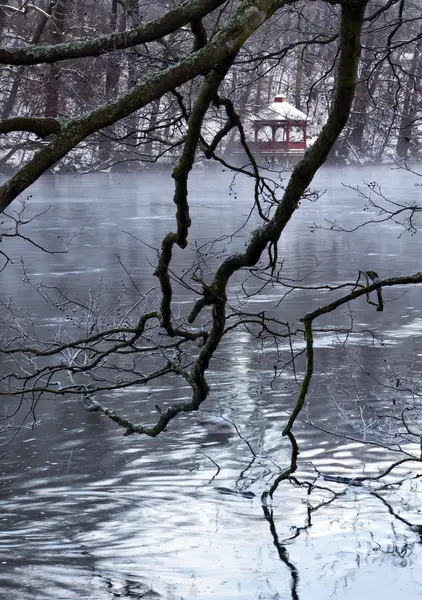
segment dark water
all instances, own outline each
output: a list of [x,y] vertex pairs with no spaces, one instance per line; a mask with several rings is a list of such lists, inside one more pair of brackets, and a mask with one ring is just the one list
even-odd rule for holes
[[[334,486],[342,494],[334,501],[318,508],[319,503],[332,497],[322,492],[309,498],[305,490],[284,482],[274,497],[273,508],[280,553],[262,509],[260,495],[289,463],[289,446],[280,433],[299,389],[290,371],[273,381],[275,350],[267,345],[263,349],[248,332],[237,330],[226,340],[213,361],[209,379],[213,390],[202,411],[234,421],[241,436],[224,420],[222,431],[203,427],[197,414],[178,417],[158,440],[127,436],[104,416],[87,412],[73,399],[41,402],[36,429],[22,432],[1,452],[0,597],[21,600],[76,599],[105,600],[113,597],[187,599],[282,599],[291,597],[306,600],[372,598],[375,594],[386,599],[422,597],[422,547],[417,529],[410,524],[422,524],[416,480],[383,492],[384,502],[368,489]],[[119,295],[125,274],[119,261],[125,265],[143,294],[157,284],[151,269],[162,236],[174,226],[171,177],[159,173],[138,175],[46,178],[31,189],[30,208],[39,212],[51,204],[49,213],[31,225],[33,238],[51,248],[87,223],[67,254],[45,255],[17,239],[2,247],[16,259],[1,275],[1,298],[13,296],[19,306],[37,315],[37,325],[52,331],[60,318],[21,278],[19,256],[29,277],[81,297],[103,286],[102,302],[111,302]],[[386,450],[354,441],[358,431],[348,423],[347,402],[356,403],[357,393],[388,404],[392,399],[364,371],[383,377],[405,371],[418,379],[422,352],[421,287],[385,291],[386,310],[379,314],[361,299],[352,308],[357,329],[371,329],[384,337],[385,346],[372,345],[369,333],[351,338],[347,353],[333,332],[320,333],[316,340],[316,359],[319,372],[304,417],[329,429],[338,428],[351,434],[349,439],[331,436],[306,424],[298,424],[297,435],[301,448],[298,475],[309,480],[316,476],[312,466],[329,475],[376,473],[391,462],[393,455]],[[297,279],[309,274],[305,284],[353,282],[359,269],[374,269],[383,277],[413,273],[421,269],[421,236],[405,234],[392,222],[360,229],[354,235],[309,228],[329,218],[350,229],[369,216],[357,194],[342,185],[377,180],[390,198],[404,200],[418,198],[417,178],[388,168],[375,170],[323,171],[314,184],[326,192],[317,203],[305,202],[285,231],[279,245],[279,258],[285,258],[283,276]],[[190,198],[193,222],[188,249],[175,255],[175,266],[187,269],[195,255],[196,245],[234,233],[249,214],[251,199],[251,182],[238,179],[233,188],[228,173],[198,172],[193,175]],[[279,302],[286,290],[275,286],[247,303],[250,310],[266,310],[289,322],[337,296],[325,290],[295,291]],[[106,398],[139,422],[155,403],[162,405],[190,396],[187,385],[166,379],[143,392],[130,391]],[[350,323],[350,314],[345,306],[319,323],[326,328]],[[253,223],[244,232],[220,242],[217,249],[242,249]],[[183,307],[192,300],[190,292],[177,286],[174,297]],[[239,277],[229,289],[229,300],[234,305],[242,288]],[[384,501],[388,501],[403,520],[393,517]],[[415,466],[402,470],[417,474]],[[143,240],[139,243],[123,230]]]

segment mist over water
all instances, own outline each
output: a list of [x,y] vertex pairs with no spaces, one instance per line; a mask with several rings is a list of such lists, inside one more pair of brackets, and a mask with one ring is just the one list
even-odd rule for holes
[[[292,374],[274,379],[274,348],[262,347],[248,331],[235,330],[222,344],[211,365],[209,379],[213,391],[199,413],[179,416],[158,439],[127,436],[105,416],[85,411],[74,398],[40,401],[35,430],[23,431],[1,449],[0,597],[21,600],[104,600],[115,597],[218,600],[299,598],[309,600],[372,598],[376,594],[386,600],[422,597],[422,549],[419,532],[405,523],[422,524],[416,481],[387,494],[404,520],[396,520],[382,501],[362,488],[347,487],[338,499],[312,512],[310,527],[301,531],[310,513],[305,489],[282,483],[273,500],[274,520],[283,554],[281,558],[262,510],[260,495],[289,463],[291,447],[281,433],[299,389]],[[37,316],[37,326],[51,332],[61,317],[21,278],[22,260],[28,277],[81,298],[103,286],[102,302],[108,304],[120,297],[129,271],[142,294],[157,286],[153,271],[162,237],[174,227],[173,183],[169,174],[150,171],[140,174],[45,177],[30,189],[29,209],[40,213],[51,204],[48,214],[33,222],[26,233],[50,249],[84,227],[65,254],[45,254],[14,238],[4,248],[15,260],[1,275],[1,299],[13,297],[17,305]],[[371,216],[362,198],[349,187],[377,181],[388,198],[401,201],[419,199],[418,177],[385,167],[367,169],[322,169],[312,186],[324,192],[317,202],[304,201],[280,239],[278,254],[284,261],[282,275],[309,285],[355,281],[359,270],[375,270],[383,278],[421,271],[422,237],[409,234],[392,221],[360,228],[353,233],[330,231],[327,219],[351,230]],[[385,378],[385,370],[421,372],[421,287],[385,290],[385,311],[379,313],[362,299],[318,321],[321,329],[350,324],[351,313],[357,329],[376,331],[385,342],[383,349],[373,345],[370,333],[350,338],[347,355],[334,332],[319,332],[315,342],[316,376],[304,418],[329,429],[348,426],[339,410],[356,385],[362,397],[375,394],[375,385],[368,373]],[[210,274],[224,252],[241,251],[256,223],[254,216],[238,231],[249,215],[253,196],[252,182],[217,170],[193,172],[189,194],[192,222],[188,249],[175,251],[174,269],[189,270],[199,246],[220,237],[207,264]],[[298,477],[315,478],[314,466],[323,473],[351,476],[377,472],[393,460],[390,453],[298,423],[296,432],[300,447]],[[190,389],[184,382],[168,377],[151,386],[101,398],[138,422],[156,417],[155,408],[189,397]],[[287,290],[275,285],[249,301],[249,310],[264,310],[294,324],[303,314],[337,297],[339,292],[294,290],[279,302]],[[191,291],[176,285],[173,303],[183,306],[194,299]],[[242,277],[236,276],[229,288],[229,302],[234,304],[241,291]],[[378,389],[379,403],[392,401]],[[234,425],[209,418],[224,415]],[[330,498],[322,492],[312,506]],[[251,455],[245,439],[251,444],[256,456]],[[0,365],[0,373],[7,372],[8,364]]]

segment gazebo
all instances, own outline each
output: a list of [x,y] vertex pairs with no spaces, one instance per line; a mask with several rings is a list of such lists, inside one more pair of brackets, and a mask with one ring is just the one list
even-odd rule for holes
[[307,115],[288,103],[284,95],[277,95],[272,103],[258,111],[256,115],[252,116],[251,122],[254,140],[249,141],[250,148],[255,154],[268,156],[287,155],[291,154],[300,155],[305,152],[307,145]]

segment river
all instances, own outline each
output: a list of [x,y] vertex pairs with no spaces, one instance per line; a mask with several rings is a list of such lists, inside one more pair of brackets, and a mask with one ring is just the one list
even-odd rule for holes
[[[74,398],[40,401],[37,426],[20,432],[10,443],[5,432],[1,452],[0,598],[18,600],[106,600],[114,597],[217,600],[248,599],[347,600],[379,596],[386,600],[422,597],[422,544],[417,526],[422,520],[417,479],[386,490],[383,497],[403,519],[396,518],[371,488],[333,485],[339,495],[334,501],[323,491],[309,499],[306,489],[283,481],[273,498],[273,529],[264,516],[260,495],[289,463],[290,446],[280,433],[299,390],[292,373],[274,379],[274,349],[261,346],[248,331],[238,330],[223,343],[210,367],[211,393],[200,414],[181,415],[156,439],[122,435],[122,430],[102,414],[86,412]],[[30,189],[29,211],[50,211],[29,225],[25,233],[51,249],[83,227],[66,254],[45,254],[21,239],[6,240],[1,246],[14,259],[0,275],[2,300],[12,297],[19,307],[36,315],[37,324],[53,330],[58,316],[21,277],[21,257],[28,277],[82,298],[102,286],[104,302],[116,300],[129,271],[143,294],[157,284],[152,268],[162,236],[175,226],[171,176],[161,172],[148,171],[137,174],[45,177]],[[330,430],[347,431],[349,438],[330,435],[303,422],[295,430],[300,446],[298,478],[313,480],[317,471],[335,475],[376,474],[395,458],[386,449],[361,443],[346,411],[364,398],[389,405],[391,393],[375,386],[375,380],[405,371],[416,379],[421,372],[422,332],[421,287],[385,290],[385,310],[379,313],[362,299],[320,321],[328,329],[354,320],[357,329],[376,332],[384,341],[374,345],[368,332],[351,339],[346,352],[340,335],[330,331],[317,335],[315,357],[318,373],[303,418]],[[323,169],[312,184],[324,193],[317,202],[304,201],[281,237],[278,257],[285,259],[282,276],[298,280],[308,274],[302,285],[354,281],[359,270],[376,270],[382,278],[419,272],[422,243],[420,234],[412,235],[391,221],[358,229],[353,234],[328,230],[326,218],[350,230],[373,214],[350,186],[376,180],[391,200],[418,199],[418,177],[386,167],[374,169]],[[220,237],[217,253],[243,248],[254,221],[230,239],[246,219],[251,206],[252,182],[223,171],[194,171],[189,195],[193,222],[188,249],[175,255],[177,269],[188,269],[198,245]],[[266,310],[289,323],[343,292],[295,290],[279,302],[286,289],[275,285],[249,301],[250,310]],[[139,422],[150,405],[165,406],[190,394],[187,385],[165,381],[156,383],[142,393],[132,390],[107,398]],[[201,424],[203,414],[227,418],[220,428]],[[235,304],[243,282],[237,277],[229,290],[229,301]],[[178,286],[174,304],[191,302],[191,292]],[[418,474],[414,466],[404,471]]]

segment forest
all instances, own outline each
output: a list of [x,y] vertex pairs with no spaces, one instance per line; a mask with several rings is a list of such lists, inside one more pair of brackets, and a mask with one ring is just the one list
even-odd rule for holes
[[[90,113],[136,88],[137,84],[154,72],[163,72],[179,64],[214,36],[237,11],[237,2],[192,2],[182,3],[125,1],[54,0],[37,4],[13,2],[0,8],[0,34],[5,47],[2,51],[1,101],[2,139],[0,170],[5,174],[24,164],[36,149],[43,148],[63,124]],[[364,163],[398,159],[416,159],[419,155],[420,84],[421,66],[420,3],[407,1],[382,3],[370,2],[362,29],[362,46],[356,91],[347,124],[337,142],[331,157],[333,161]],[[238,49],[220,87],[220,95],[231,100],[240,118],[269,103],[278,92],[286,93],[289,102],[309,116],[311,134],[317,135],[326,121],[335,93],[336,72],[339,55],[339,2],[280,2],[284,8],[273,18],[267,18],[259,30]],[[73,172],[107,169],[116,165],[130,169],[138,168],[146,162],[174,162],[186,131],[186,122],[198,93],[201,73],[199,68],[172,88],[170,81],[148,101],[143,101],[98,127],[62,156],[59,164],[48,168]],[[219,141],[218,154],[229,153],[235,134],[233,130]],[[224,108],[213,107],[223,125],[225,119]],[[205,126],[205,142],[213,142]],[[206,121],[216,117],[210,108]]]

